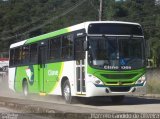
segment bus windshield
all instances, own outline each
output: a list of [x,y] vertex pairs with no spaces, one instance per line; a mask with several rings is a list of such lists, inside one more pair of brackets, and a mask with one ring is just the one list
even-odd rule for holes
[[144,53],[144,42],[143,38],[139,37],[123,37],[120,36],[116,37],[89,37],[89,45],[90,43],[89,50],[89,64],[94,67],[96,68],[112,70],[125,70],[138,69],[144,67],[145,62]]

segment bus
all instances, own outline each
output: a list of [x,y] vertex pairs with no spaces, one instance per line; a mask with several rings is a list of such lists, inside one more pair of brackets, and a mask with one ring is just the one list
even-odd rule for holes
[[71,103],[73,98],[71,97],[90,97],[109,96],[114,103],[123,101],[124,97],[128,95],[141,95],[145,94],[146,90],[145,63],[145,42],[143,32],[141,25],[137,23],[118,21],[91,21],[82,23],[72,26],[24,40],[10,45],[9,72],[9,88],[16,92],[22,92],[26,96],[30,93],[37,93],[41,95],[62,95],[66,103]]

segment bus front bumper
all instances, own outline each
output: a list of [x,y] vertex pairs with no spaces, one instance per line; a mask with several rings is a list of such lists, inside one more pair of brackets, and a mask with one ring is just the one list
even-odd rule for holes
[[91,82],[88,82],[86,86],[86,97],[101,96],[109,96],[124,95],[142,95],[146,94],[146,81],[143,86],[132,86],[127,89],[126,87],[126,89],[124,88],[123,90],[119,90],[117,89],[122,87],[123,86],[119,87],[121,86],[117,87],[113,87],[101,86],[97,86]]

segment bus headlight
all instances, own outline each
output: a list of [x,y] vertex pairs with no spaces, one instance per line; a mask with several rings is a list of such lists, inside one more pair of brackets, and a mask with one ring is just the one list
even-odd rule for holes
[[93,82],[94,84],[99,85],[103,85],[103,82],[101,80],[94,76],[92,76]]
[[141,84],[145,82],[146,80],[146,79],[145,75],[141,76],[136,82],[136,84]]

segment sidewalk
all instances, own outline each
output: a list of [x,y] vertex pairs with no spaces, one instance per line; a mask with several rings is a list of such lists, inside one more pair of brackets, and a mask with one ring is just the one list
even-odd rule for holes
[[[146,98],[156,98],[156,99],[160,99],[160,94],[147,94],[143,96],[142,97],[146,97]],[[141,97],[141,96],[140,97]]]
[[[86,107],[77,106],[73,104],[62,104],[54,103],[54,102],[52,103],[48,102],[38,101],[27,99],[21,99],[6,97],[0,97],[0,106],[5,107],[6,107],[18,110],[23,110],[27,113],[97,113],[97,109],[94,108]],[[100,112],[104,113],[108,112],[108,113],[112,111],[108,110],[107,111],[102,109],[98,109]]]

